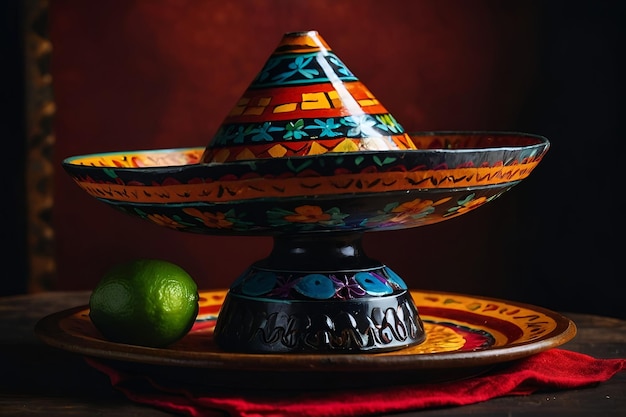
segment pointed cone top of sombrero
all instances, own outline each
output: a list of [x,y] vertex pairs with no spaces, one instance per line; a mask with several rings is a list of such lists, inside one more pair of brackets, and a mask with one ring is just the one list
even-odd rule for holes
[[203,156],[203,162],[221,162],[297,156],[309,156],[332,152],[382,151],[386,150],[415,149],[413,142],[398,122],[337,56],[316,31],[286,33],[259,73],[227,116],[208,145]]

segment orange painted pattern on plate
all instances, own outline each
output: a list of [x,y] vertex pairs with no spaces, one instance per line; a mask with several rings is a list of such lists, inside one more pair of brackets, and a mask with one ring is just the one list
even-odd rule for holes
[[322,177],[262,178],[247,178],[243,180],[219,181],[205,183],[162,185],[128,185],[108,183],[96,183],[76,179],[77,184],[89,194],[97,198],[138,203],[222,202],[233,202],[256,198],[287,197],[373,193],[395,191],[456,188],[498,184],[522,180],[535,168],[538,162],[525,164],[482,168],[463,168],[448,170],[434,170],[410,172],[385,172],[349,174]]

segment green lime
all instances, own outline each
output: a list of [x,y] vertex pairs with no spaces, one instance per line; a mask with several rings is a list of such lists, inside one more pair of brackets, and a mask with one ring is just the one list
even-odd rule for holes
[[151,259],[140,259],[117,265],[106,272],[92,292],[89,302],[91,320],[97,329],[110,341],[153,347],[165,347],[180,339],[187,334],[193,325],[198,313],[198,304],[199,296],[196,283],[188,273],[181,267],[168,261]]

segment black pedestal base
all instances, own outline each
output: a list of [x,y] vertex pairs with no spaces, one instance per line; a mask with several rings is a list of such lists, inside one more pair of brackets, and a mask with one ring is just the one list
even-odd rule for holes
[[229,293],[223,305],[215,332],[216,343],[224,350],[236,352],[276,353],[296,352],[345,353],[354,352],[380,352],[400,349],[423,342],[425,335],[422,324],[408,290],[391,296],[344,301],[294,301],[284,302],[268,299],[255,299]]
[[251,266],[231,287],[219,314],[214,334],[216,343],[225,351],[255,353],[278,353],[297,352],[320,353],[380,352],[396,350],[420,343],[426,338],[420,317],[404,281],[386,266],[365,256],[361,246],[361,234],[323,234],[323,235],[276,237],[273,251],[269,257]]

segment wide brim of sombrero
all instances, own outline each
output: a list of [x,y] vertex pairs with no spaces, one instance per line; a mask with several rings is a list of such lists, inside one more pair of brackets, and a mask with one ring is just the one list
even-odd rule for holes
[[[469,201],[487,201],[530,175],[551,145],[543,136],[512,132],[425,132],[411,135],[421,149],[377,152],[345,153],[330,153],[309,157],[297,157],[212,163],[200,162],[205,148],[198,147],[103,153],[75,156],[65,159],[62,165],[77,184],[90,195],[131,214],[140,216],[161,225],[184,231],[217,234],[270,234],[287,231],[334,230],[343,227],[349,230],[384,229],[398,229],[442,221],[446,216],[460,214]],[[416,211],[416,206],[427,205],[428,211]]]

